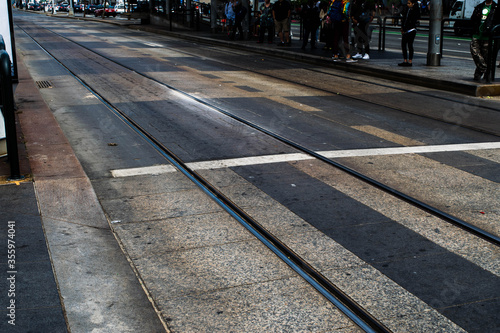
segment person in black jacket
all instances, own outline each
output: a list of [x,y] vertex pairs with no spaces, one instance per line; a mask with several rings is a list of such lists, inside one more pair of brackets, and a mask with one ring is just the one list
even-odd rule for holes
[[402,11],[401,15],[402,17],[401,22],[402,20],[401,26],[402,40],[401,45],[404,59],[403,62],[398,64],[398,66],[408,67],[412,66],[412,62],[414,51],[413,44],[417,31],[416,27],[420,18],[420,10],[416,0],[408,0],[407,5]]
[[370,54],[370,45],[369,47],[371,35],[370,22],[374,19],[373,10],[366,0],[354,0],[351,10],[351,18],[353,29],[355,37],[357,52],[352,58],[355,59],[362,59],[366,60],[370,59],[369,52]]
[[319,8],[314,0],[309,0],[308,3],[302,6],[301,15],[303,21],[304,35],[303,39],[302,48],[304,50],[308,42],[309,36],[311,36],[311,49],[315,49],[316,39],[317,30],[320,24],[320,18],[319,16],[320,12]]
[[489,33],[494,26],[499,23],[499,13],[496,13],[496,3],[491,0],[485,0],[485,1],[476,6],[471,17],[471,22],[473,29],[473,34],[470,48],[472,56],[476,66],[473,79],[478,82],[486,71],[487,67],[486,61],[488,57],[488,51]]

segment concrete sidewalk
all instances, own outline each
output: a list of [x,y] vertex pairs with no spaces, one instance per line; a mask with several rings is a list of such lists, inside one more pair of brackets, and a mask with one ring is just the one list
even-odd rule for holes
[[[13,290],[0,296],[2,307],[14,303],[15,307],[9,312],[13,316],[0,321],[0,332],[164,332],[166,328],[157,315],[156,310],[114,236],[89,180],[82,168],[71,147],[21,59],[18,59],[19,81],[15,94],[18,123],[18,138],[21,161],[21,172],[26,178],[22,181],[9,181],[10,169],[7,157],[0,158],[0,198],[2,253],[3,262],[14,266],[4,265],[0,286],[2,291]],[[7,262],[7,247],[8,239],[14,240],[11,246],[14,262]]]

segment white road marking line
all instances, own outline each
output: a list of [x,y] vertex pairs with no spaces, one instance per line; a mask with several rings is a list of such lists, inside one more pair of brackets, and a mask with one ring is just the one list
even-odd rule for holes
[[153,166],[137,168],[111,170],[111,175],[115,178],[134,176],[143,175],[155,175],[167,173],[177,171],[174,167],[170,165],[156,165],[158,166]]
[[[500,142],[487,142],[485,143],[475,143],[425,146],[382,148],[361,149],[326,151],[319,152],[317,153],[327,158],[338,158],[353,157],[376,156],[391,155],[412,154],[441,152],[445,152],[492,149],[500,149]],[[313,159],[310,155],[300,153],[290,154],[269,155],[210,161],[187,163],[188,167],[193,170],[203,170],[233,167],[294,161]],[[111,170],[111,173],[114,178],[135,176],[142,175],[157,175],[166,173],[175,172],[177,169],[170,165],[159,165],[155,166],[136,168]]]
[[145,45],[153,47],[163,47],[163,45],[155,43],[149,42],[144,42]]

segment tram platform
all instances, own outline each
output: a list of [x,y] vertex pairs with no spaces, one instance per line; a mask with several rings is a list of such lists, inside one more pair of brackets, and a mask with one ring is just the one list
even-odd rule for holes
[[[129,20],[119,16],[115,18],[75,17],[58,14],[57,17],[63,17],[93,21],[124,26],[134,29],[183,38],[201,43],[212,45],[217,45],[281,57],[287,59],[305,62],[312,64],[330,67],[348,72],[381,78],[446,91],[480,97],[495,96],[500,96],[500,77],[488,84],[484,79],[478,82],[472,80],[475,66],[471,56],[465,63],[464,59],[446,55],[445,50],[439,66],[427,66],[427,54],[415,53],[412,67],[399,67],[398,63],[402,62],[402,54],[401,50],[390,49],[380,50],[378,38],[372,37],[370,59],[365,61],[361,59],[354,63],[338,62],[332,62],[332,50],[323,50],[324,43],[318,43],[316,50],[311,50],[309,44],[305,50],[301,48],[302,42],[297,36],[293,36],[291,45],[287,47],[276,46],[279,40],[276,36],[273,43],[269,44],[265,42],[261,44],[257,43],[258,37],[251,35],[244,40],[230,40],[225,32],[211,32],[206,25],[202,25],[199,30],[188,29],[174,24],[172,28],[168,26],[151,24],[143,25],[140,20]],[[442,44],[446,47],[447,39],[443,37]]]
[[484,79],[478,83],[473,80],[475,66],[471,57],[469,61],[444,55],[440,62],[440,66],[427,66],[427,54],[415,53],[412,67],[399,67],[398,63],[402,62],[402,54],[400,50],[391,50],[379,51],[377,46],[378,40],[373,39],[371,45],[370,60],[361,59],[354,63],[348,63],[344,61],[332,62],[332,51],[322,49],[325,43],[318,43],[317,49],[311,50],[310,44],[303,50],[301,41],[296,37],[292,38],[291,46],[285,47],[276,46],[279,39],[275,38],[275,43],[270,44],[265,42],[261,44],[257,43],[259,37],[253,37],[248,40],[230,40],[225,32],[211,33],[207,31],[184,31],[176,29],[169,31],[167,27],[147,25],[132,25],[130,28],[175,36],[199,42],[247,50],[280,57],[343,70],[347,72],[366,75],[441,90],[474,96],[495,96],[500,95],[500,81],[498,77],[493,83],[487,83]]

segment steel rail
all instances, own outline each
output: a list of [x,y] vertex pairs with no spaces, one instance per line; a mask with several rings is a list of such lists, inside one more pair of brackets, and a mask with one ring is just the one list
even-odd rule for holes
[[74,78],[102,102],[107,108],[130,128],[153,147],[176,168],[194,183],[273,252],[328,300],[357,325],[366,332],[374,332],[387,333],[391,332],[388,328],[375,318],[330,281],[271,233],[262,226],[201,176],[187,166],[184,162],[146,130],[130,117],[121,111],[96,91],[86,82],[60,61],[26,32],[23,28],[18,27],[29,37],[46,53],[67,71]]
[[131,67],[120,63],[104,55],[59,34],[47,29],[53,33],[109,61],[119,65],[135,73],[181,94],[191,99],[215,110],[231,118],[266,134],[311,156],[321,160],[357,178],[394,196],[439,218],[463,229],[497,246],[500,246],[500,237],[488,232],[469,223],[461,219],[436,208],[380,182],[326,157],[293,141],[266,129],[243,118],[235,115],[202,99],[185,92],[150,76],[137,71]]
[[500,237],[471,224],[461,219],[423,202],[413,197],[382,183],[340,163],[326,157],[291,140],[286,138],[250,121],[235,115],[202,99],[190,94],[148,75],[142,73],[129,66],[120,63],[106,56],[57,33],[53,33],[109,61],[119,65],[137,74],[183,95],[193,100],[217,111],[233,119],[270,136],[277,140],[339,169],[391,195],[433,215],[497,246],[500,246]]

